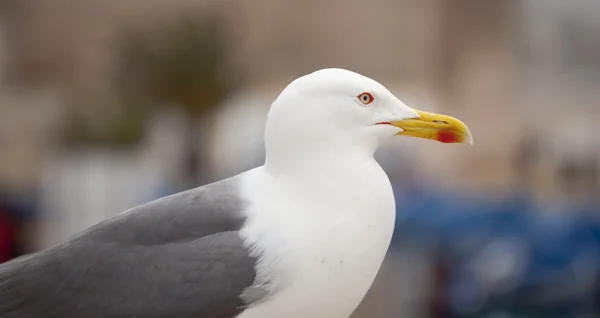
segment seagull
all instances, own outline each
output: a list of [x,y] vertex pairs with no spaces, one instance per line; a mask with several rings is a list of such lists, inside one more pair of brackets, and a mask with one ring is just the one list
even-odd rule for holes
[[410,136],[450,143],[472,143],[472,136],[466,125],[456,118],[417,110],[407,106],[375,80],[345,69],[322,69],[296,79],[287,86],[272,104],[268,114],[264,136],[266,152],[264,165],[223,180],[149,202],[116,215],[85,230],[57,246],[21,257],[0,265],[0,318],[165,318],[347,318],[352,314],[371,286],[387,252],[392,236],[396,211],[393,191],[387,175],[373,157],[381,141],[398,136]]

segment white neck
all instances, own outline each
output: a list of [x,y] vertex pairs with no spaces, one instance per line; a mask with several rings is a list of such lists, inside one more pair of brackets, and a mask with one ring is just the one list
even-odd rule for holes
[[301,174],[318,175],[332,171],[338,171],[343,167],[347,165],[343,164],[350,161],[372,161],[374,153],[377,147],[377,143],[374,137],[364,134],[362,136],[358,135],[353,138],[332,136],[312,139],[304,138],[301,140],[290,140],[283,138],[266,138],[266,156],[265,167],[270,173],[280,175],[290,175]]
[[[390,188],[388,177],[373,157],[376,146],[372,141],[369,148],[363,143],[357,141],[361,138],[354,138],[351,140],[332,140],[323,139],[307,144],[290,143],[286,145],[267,144],[267,153],[264,169],[270,174],[285,182],[286,187],[291,187],[295,193],[301,194],[309,201],[325,204],[337,204],[341,201],[352,202],[354,197],[358,199],[364,194],[374,191],[387,195],[391,195],[391,191],[386,191]],[[348,209],[340,209],[346,213]],[[368,199],[363,202],[370,202]],[[332,208],[332,212],[337,210]]]

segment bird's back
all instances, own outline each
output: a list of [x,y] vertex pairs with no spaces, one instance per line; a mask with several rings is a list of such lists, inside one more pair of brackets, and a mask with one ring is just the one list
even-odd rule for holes
[[250,256],[238,233],[245,220],[243,213],[245,203],[237,194],[237,180],[233,178],[158,200],[139,207],[92,227],[67,242],[56,247],[14,260],[0,266],[0,318],[31,318],[35,317],[62,318],[128,317],[221,318],[235,317],[246,305],[240,296],[255,280],[255,259]]

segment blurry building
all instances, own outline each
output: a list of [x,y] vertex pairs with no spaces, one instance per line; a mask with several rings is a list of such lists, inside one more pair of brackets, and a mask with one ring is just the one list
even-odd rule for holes
[[541,1],[529,0],[522,3],[524,25],[521,40],[522,45],[520,52],[523,62],[525,84],[523,92],[527,107],[525,115],[542,145],[535,186],[545,198],[553,197],[557,200],[569,199],[572,203],[593,198],[599,189],[597,171],[600,161],[600,145],[597,137],[600,133],[600,128],[594,123],[600,114],[597,102],[600,97],[600,65],[597,58],[600,53],[600,39],[596,36],[600,28],[600,24],[597,18],[600,5],[597,1]]

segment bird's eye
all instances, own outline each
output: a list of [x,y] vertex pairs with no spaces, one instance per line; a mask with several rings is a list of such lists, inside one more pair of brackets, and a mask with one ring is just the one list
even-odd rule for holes
[[364,92],[358,96],[358,98],[362,104],[367,105],[373,102],[374,98],[372,94],[367,92]]

